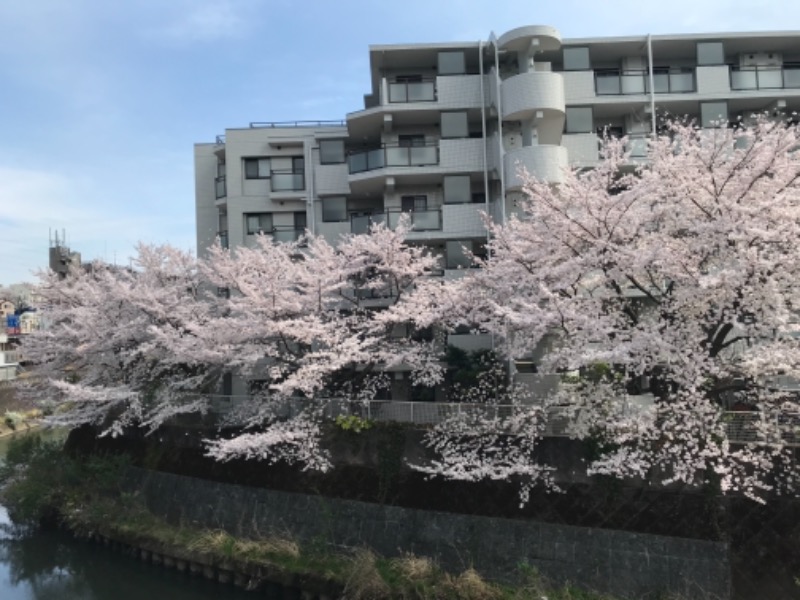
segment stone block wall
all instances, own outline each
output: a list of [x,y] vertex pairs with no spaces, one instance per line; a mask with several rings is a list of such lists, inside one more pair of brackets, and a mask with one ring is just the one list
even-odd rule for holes
[[519,578],[522,564],[532,566],[556,582],[569,582],[624,598],[644,598],[667,592],[681,593],[688,598],[727,599],[730,595],[729,549],[725,543],[627,532],[551,524],[534,521],[447,513],[240,486],[133,468],[127,481],[131,489],[140,492],[151,511],[175,523],[225,530],[243,538],[277,533],[303,541],[321,541],[340,547],[368,546],[384,556],[395,556],[405,552],[434,557],[445,569],[459,571],[472,567],[491,579],[513,581]]

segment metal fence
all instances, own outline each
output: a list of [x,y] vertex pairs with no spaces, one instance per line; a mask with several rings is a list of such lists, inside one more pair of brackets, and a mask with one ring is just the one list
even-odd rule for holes
[[[287,398],[279,402],[275,411],[278,417],[291,418],[312,407],[319,407],[324,417],[332,420],[339,416],[355,416],[377,422],[394,422],[428,426],[436,425],[456,416],[490,419],[507,419],[516,415],[522,415],[538,407],[534,405],[484,404],[379,400],[357,401],[341,399],[312,400],[301,398]],[[723,413],[722,418],[727,430],[728,442],[737,444],[754,443],[780,443],[794,447],[800,447],[800,414],[774,416],[759,412],[732,411]],[[575,417],[573,409],[555,406],[546,408],[543,436],[547,437],[569,437]],[[211,405],[216,412],[226,412],[237,403],[252,401],[251,396],[213,396]]]

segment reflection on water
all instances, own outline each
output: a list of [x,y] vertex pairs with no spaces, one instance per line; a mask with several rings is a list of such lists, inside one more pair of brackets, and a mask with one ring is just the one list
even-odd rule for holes
[[[76,540],[64,532],[27,530],[13,525],[5,508],[0,505],[0,599],[5,600],[169,600],[253,599],[253,595],[229,586],[211,582],[157,566],[142,563],[133,558],[86,541]],[[7,447],[7,439],[0,439],[0,457],[4,455]]]

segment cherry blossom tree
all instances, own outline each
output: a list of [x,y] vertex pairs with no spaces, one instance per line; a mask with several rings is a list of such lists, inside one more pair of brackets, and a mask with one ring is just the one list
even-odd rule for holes
[[441,347],[432,341],[419,338],[406,313],[424,309],[408,307],[411,290],[437,267],[437,259],[422,247],[406,244],[407,221],[403,220],[395,229],[375,224],[369,234],[346,236],[336,246],[321,237],[310,236],[295,244],[274,244],[270,236],[259,236],[254,248],[241,247],[231,251],[213,247],[206,269],[209,280],[229,292],[228,311],[219,323],[227,333],[226,345],[231,352],[227,363],[236,374],[256,385],[252,396],[230,415],[246,426],[258,426],[259,431],[211,442],[211,454],[221,459],[241,455],[270,460],[279,458],[317,468],[328,468],[327,457],[319,444],[320,424],[333,399],[349,403],[369,400],[389,385],[388,371],[409,371],[414,382],[430,386],[442,380]]
[[[800,136],[796,125],[759,116],[747,124],[701,130],[689,123],[671,121],[650,145],[647,160],[636,162],[626,151],[626,140],[605,140],[601,163],[592,170],[572,170],[557,186],[525,176],[524,194],[507,224],[493,225],[488,258],[443,297],[456,304],[462,299],[459,321],[494,333],[512,360],[538,355],[540,372],[577,372],[554,393],[538,398],[531,412],[570,416],[570,436],[594,440],[606,451],[589,465],[589,472],[624,477],[647,477],[662,483],[706,484],[756,497],[791,486],[796,476],[787,443],[786,417],[798,411],[796,392],[787,391],[785,383],[800,381],[800,347],[794,335],[798,323],[800,263]],[[450,459],[433,470],[447,477],[493,477],[499,467],[524,473],[531,461],[492,444],[493,455],[474,451],[486,436],[469,436],[455,426],[431,433],[429,444],[447,447]],[[731,439],[732,419],[752,435],[748,444]],[[494,434],[514,430],[514,421],[494,420]],[[757,416],[744,422],[728,410],[748,407]],[[542,428],[521,432],[517,440],[531,444],[527,437]],[[523,481],[536,481],[542,469],[535,469]],[[639,389],[649,381],[650,396]],[[421,315],[420,324],[434,316]]]
[[52,424],[72,426],[88,423],[104,423],[109,433],[118,434],[126,425],[137,424],[153,429],[176,414],[206,410],[207,400],[197,392],[209,392],[215,388],[224,357],[217,349],[209,323],[219,307],[212,296],[205,293],[195,258],[189,253],[167,246],[140,245],[130,267],[120,267],[97,262],[86,268],[76,268],[64,279],[54,273],[43,273],[37,291],[42,303],[46,327],[26,337],[22,350],[33,367],[33,377],[24,380],[25,391],[48,409]]

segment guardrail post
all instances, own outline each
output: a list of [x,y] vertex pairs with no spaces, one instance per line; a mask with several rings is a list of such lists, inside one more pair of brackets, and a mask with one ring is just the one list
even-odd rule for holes
[[412,402],[410,402],[410,413],[411,423],[413,423],[415,422],[414,415],[414,403]]

